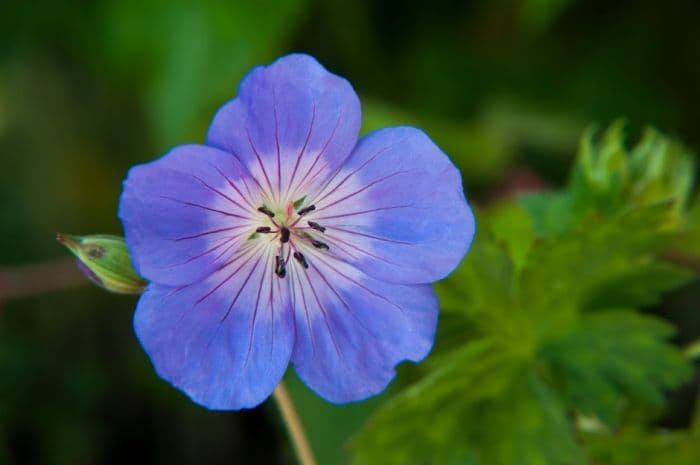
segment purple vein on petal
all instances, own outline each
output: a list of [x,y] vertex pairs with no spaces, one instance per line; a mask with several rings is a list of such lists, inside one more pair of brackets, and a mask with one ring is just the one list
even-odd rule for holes
[[166,299],[167,299],[177,294],[191,285],[192,284],[185,284],[187,285],[182,285],[174,288],[166,295]]
[[263,286],[263,282],[266,276],[265,270],[262,270],[261,277],[258,286],[255,307],[253,311],[250,330],[249,338],[249,342],[245,360],[243,365],[244,369],[247,366],[252,348],[255,330],[255,326],[259,307],[261,293]]
[[245,279],[241,287],[236,294],[234,298],[228,308],[224,316],[221,318],[220,323],[223,323],[228,317],[234,306],[250,279],[250,278],[256,269],[259,264],[263,259],[259,256],[258,259],[252,267],[250,272]]
[[247,128],[246,130],[247,138],[249,142],[251,148],[255,155],[258,162],[259,166],[262,171],[267,183],[270,190],[269,194],[269,198],[272,199],[275,197],[271,194],[275,191],[274,190],[268,175],[261,158],[257,150],[254,145],[249,132]]
[[236,275],[254,256],[256,249],[252,248],[241,252],[238,257],[236,257],[220,267],[211,274],[221,270],[234,261],[239,259],[247,253],[250,255],[243,263],[224,279],[212,289],[199,299],[195,302],[198,304],[200,303],[210,296],[215,292],[222,286]]
[[[297,311],[296,304],[296,291],[298,287],[301,297],[303,304],[303,309],[305,314],[305,318],[308,330],[312,348],[312,353],[315,357],[316,351],[316,346],[315,339],[311,324],[309,315],[308,308],[302,283],[300,277],[298,280],[296,277],[296,272],[292,272],[294,273],[290,273],[290,278],[293,274],[295,276],[293,286],[294,292],[293,290],[294,302],[293,307],[295,312]],[[297,268],[293,268],[293,270],[297,270]],[[295,326],[296,324],[296,318],[295,320]]]
[[203,180],[197,176],[190,174],[190,176],[197,180],[201,183],[208,189],[213,192],[227,200],[242,210],[242,211],[247,212],[246,208],[230,197],[219,190],[211,186]]
[[[231,148],[229,150],[232,155],[237,159],[241,168],[247,172],[247,173],[259,188],[260,192],[270,200],[272,200],[256,177],[252,173],[249,168],[241,161],[241,158],[236,151]],[[252,191],[250,189],[245,179],[245,176],[241,176],[241,180],[246,188],[246,190],[251,198],[253,197]],[[233,185],[233,183],[229,181],[230,184]],[[243,197],[242,193],[240,197]],[[223,176],[228,179],[225,175]],[[253,207],[254,209],[258,207]]]
[[197,238],[222,232],[225,232],[237,229],[248,227],[248,225],[235,225],[235,226],[211,230],[189,236],[180,237],[170,240],[176,241],[180,241],[189,240]]
[[[307,235],[301,234],[294,232],[294,236],[298,238],[299,240],[308,244],[313,247],[313,239]],[[339,244],[335,244],[336,247],[349,256],[354,259],[359,259],[343,247],[338,245]],[[298,228],[301,229],[311,229],[309,228]],[[340,259],[343,261],[345,260]]]
[[237,255],[227,261],[212,271],[212,274],[222,270],[235,262],[248,253],[253,253],[261,248],[253,246],[246,247],[244,246],[237,250]]
[[407,245],[415,245],[418,243],[413,242],[403,241],[390,239],[365,233],[363,233],[342,228],[335,226],[327,226],[327,229],[332,229],[344,232],[350,234],[352,234],[386,242]]
[[336,297],[343,305],[346,309],[353,317],[368,333],[373,335],[373,332],[369,330],[365,324],[359,318],[351,308],[325,276],[321,271],[315,264],[311,263],[311,265],[319,276],[320,276],[327,286]]
[[381,207],[360,211],[341,214],[333,215],[328,216],[314,217],[315,220],[323,220],[340,218],[365,214],[379,211],[397,209],[405,208],[409,208],[413,207],[413,203],[408,205],[399,205],[395,206]]
[[356,250],[361,253],[384,262],[388,264],[396,266],[397,264],[383,257],[374,254],[359,247],[336,236],[324,234],[324,238],[331,239],[327,241],[329,245],[333,245],[340,248],[337,244],[332,241],[337,241],[342,243]]
[[308,177],[311,173],[320,158],[325,152],[328,147],[334,138],[339,125],[342,118],[343,113],[341,112],[339,116],[335,126],[331,134],[326,142],[317,155],[312,164],[301,179],[297,188],[301,188]]
[[[174,336],[180,329],[185,317],[191,309],[183,307],[181,312],[176,322],[172,327],[169,332],[168,340],[175,340]],[[166,300],[186,289],[193,284],[188,284],[177,287],[167,294]]]
[[[359,259],[359,257],[358,257],[346,249],[346,248],[331,241],[325,241],[329,244],[327,245],[332,245],[351,258],[355,260]],[[310,240],[302,237],[306,241],[310,242]],[[325,234],[324,236],[324,240],[326,238]],[[344,262],[345,260],[340,259]]]
[[243,291],[256,268],[260,261],[259,259],[253,267],[240,288],[234,298],[223,317],[219,321],[215,332],[210,339],[206,347],[202,360],[204,360],[213,342],[217,336],[223,324],[226,320],[230,313],[237,300]]
[[273,113],[275,133],[276,152],[277,158],[277,193],[281,196],[281,170],[280,147],[278,133],[278,123],[276,103],[276,94],[274,86],[272,86],[273,104]]
[[278,289],[278,294],[281,299],[282,293],[280,286],[281,279],[274,280],[274,272],[273,267],[270,267],[270,288],[268,305],[270,309],[270,333],[271,339],[269,356],[270,355],[271,357],[274,352],[274,324],[275,318],[274,299],[274,295],[273,286],[276,280]]
[[313,103],[311,121],[309,127],[304,143],[298,155],[291,175],[288,187],[290,192],[301,160],[302,159],[311,136],[315,120],[316,108],[316,104],[314,101]]
[[227,216],[232,217],[243,219],[249,219],[249,218],[226,211],[216,209],[208,207],[203,205],[197,204],[192,202],[184,201],[170,197],[164,196],[158,196],[161,198],[167,200],[173,201],[180,204],[193,207],[198,208],[217,213]]
[[[251,175],[251,178],[259,188],[259,192],[265,197],[269,200],[271,200],[265,191],[265,190],[254,176]],[[253,195],[244,177],[241,179],[246,189],[250,196],[250,198],[253,198]],[[253,207],[254,211],[257,207]]]
[[[243,199],[246,203],[251,209],[251,210],[255,210],[256,207],[253,206],[248,199],[248,197],[244,196],[240,190],[230,178],[217,166],[210,163],[211,166],[225,179],[229,186],[237,192],[241,199]],[[244,177],[241,177],[241,180],[246,188],[249,197],[252,197],[252,194],[249,189],[245,182]]]
[[236,242],[231,242],[228,246],[215,257],[214,257],[213,261],[216,262],[222,257],[232,248],[236,245]]
[[337,354],[341,360],[344,360],[341,352],[338,345],[334,334],[328,321],[327,313],[320,301],[312,282],[308,274],[308,269],[303,269],[303,273],[310,288],[321,313],[325,324],[327,329],[335,348]]
[[289,286],[291,293],[291,304],[293,309],[297,308],[296,307],[296,289],[294,285],[293,284],[294,279],[293,278],[294,273],[292,272],[290,273],[289,274],[290,282],[290,286]]
[[359,194],[374,186],[395,176],[402,174],[408,173],[409,171],[402,170],[393,173],[379,178],[365,185],[361,188],[347,195],[328,204],[316,208],[317,212],[342,202]]
[[386,146],[378,151],[358,167],[348,174],[336,185],[327,193],[323,194],[325,190],[333,181],[342,170],[342,165],[340,166],[319,191],[319,193],[312,203],[320,202],[338,190],[345,182],[362,169],[377,158],[380,155],[388,150],[391,146]]
[[225,238],[225,240],[210,248],[200,253],[193,256],[189,257],[183,261],[176,263],[160,267],[158,268],[167,269],[188,264],[195,260],[203,257],[217,250],[225,245],[230,243],[241,236],[239,235]]
[[362,284],[348,276],[341,271],[337,268],[333,268],[328,262],[319,256],[315,257],[330,268],[334,269],[334,273],[335,272],[349,281],[371,294],[381,299],[391,305],[395,307],[405,314],[405,310],[400,306],[393,302],[389,300],[384,296],[372,290],[368,287]]

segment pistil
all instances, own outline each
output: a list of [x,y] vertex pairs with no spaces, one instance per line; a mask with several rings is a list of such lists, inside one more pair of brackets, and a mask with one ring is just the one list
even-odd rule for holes
[[290,230],[285,226],[283,226],[280,231],[280,240],[282,244],[289,242],[290,238]]

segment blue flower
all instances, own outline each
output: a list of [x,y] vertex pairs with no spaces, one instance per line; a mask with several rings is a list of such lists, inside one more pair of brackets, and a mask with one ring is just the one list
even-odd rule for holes
[[385,128],[358,139],[361,115],[358,97],[347,80],[330,73],[309,55],[293,54],[252,70],[242,81],[237,98],[225,104],[213,118],[205,145],[178,145],[157,161],[132,168],[125,183],[119,211],[134,266],[151,283],[140,299],[134,317],[135,331],[159,375],[203,406],[213,409],[237,409],[257,406],[273,392],[291,361],[302,381],[327,400],[338,403],[361,400],[381,392],[395,376],[395,366],[403,360],[421,361],[432,348],[438,316],[438,301],[429,284],[444,277],[457,266],[470,245],[476,223],[464,196],[459,172],[444,153],[420,130],[409,127]]

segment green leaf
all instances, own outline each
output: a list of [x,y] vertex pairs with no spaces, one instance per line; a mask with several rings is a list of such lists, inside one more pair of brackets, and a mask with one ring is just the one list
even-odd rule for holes
[[485,410],[481,416],[483,422],[475,422],[477,434],[475,444],[482,445],[479,464],[488,465],[581,465],[585,464],[583,453],[576,441],[564,406],[558,394],[530,372],[515,383],[505,399],[501,399],[500,404]]
[[546,192],[544,193],[534,193],[524,194],[519,197],[519,200],[524,209],[531,217],[533,224],[534,230],[538,237],[546,238],[560,235],[572,229],[580,218],[579,214],[575,205],[575,198],[567,192]]
[[520,271],[526,263],[527,257],[535,239],[533,220],[517,203],[509,202],[505,202],[492,206],[489,210],[487,219],[494,238],[505,245],[513,263],[516,273]]
[[637,427],[623,430],[614,434],[587,434],[582,436],[592,463],[610,465],[697,465],[700,461],[700,433],[691,431],[667,431],[661,430],[649,432]]
[[453,340],[459,344],[464,344],[466,336],[501,334],[506,338],[519,334],[520,340],[524,342],[523,333],[527,327],[527,322],[523,322],[524,315],[510,311],[515,305],[515,266],[508,254],[507,246],[495,240],[486,222],[478,215],[479,227],[469,253],[462,263],[449,278],[438,283],[434,287],[440,299],[442,319],[449,319],[450,325],[441,325],[439,329],[443,332],[438,339],[438,348],[442,345],[448,345]]
[[657,304],[664,293],[680,287],[695,279],[695,274],[690,270],[668,263],[651,261],[628,267],[620,271],[617,276],[611,277],[590,290],[590,294],[582,304],[584,309],[592,309],[609,307],[644,308]]
[[585,314],[571,332],[545,344],[539,354],[551,367],[555,384],[561,389],[570,407],[586,415],[594,415],[610,425],[616,425],[622,399],[626,398],[643,403],[659,406],[664,402],[663,393],[665,389],[674,388],[687,379],[691,371],[688,362],[679,350],[666,342],[673,332],[672,327],[658,318],[640,315],[632,311],[622,310],[609,310],[589,314]]
[[[520,286],[521,292],[520,298],[529,311],[566,318],[565,309],[580,308],[588,299],[593,299],[597,291],[607,283],[613,282],[623,276],[629,276],[632,270],[652,260],[670,237],[665,226],[672,204],[661,204],[650,207],[626,212],[609,219],[592,215],[581,221],[580,228],[563,236],[546,239],[538,242],[531,252],[527,265],[522,273]],[[669,290],[663,285],[661,290]]]
[[434,362],[430,371],[420,382],[406,389],[382,407],[370,421],[367,427],[353,441],[356,463],[361,464],[392,464],[453,463],[456,457],[466,459],[477,453],[468,442],[468,434],[476,435],[481,423],[465,421],[470,418],[481,418],[480,410],[506,397],[522,368],[521,358],[511,352],[508,346],[493,340],[483,340],[465,346]]
[[466,463],[478,465],[524,465],[555,464],[570,465],[583,463],[581,452],[575,443],[565,411],[557,394],[529,372],[522,359],[509,352],[508,348],[488,341],[482,341],[468,346],[444,360],[422,381],[406,390],[379,410],[362,433],[353,441],[356,463],[360,465],[377,463],[402,465],[431,463],[436,465]]

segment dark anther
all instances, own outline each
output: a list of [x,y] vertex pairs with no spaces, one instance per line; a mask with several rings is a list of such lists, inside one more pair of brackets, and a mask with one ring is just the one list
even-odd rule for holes
[[326,243],[313,239],[311,240],[311,244],[315,247],[319,249],[325,250],[329,250],[329,246]]
[[305,207],[300,210],[297,212],[299,216],[302,216],[316,209],[315,205],[312,205]]
[[290,237],[290,230],[286,227],[282,227],[281,231],[280,232],[281,236],[280,239],[282,243],[286,243],[289,241]]
[[269,233],[271,232],[271,228],[266,226],[263,226],[256,228],[256,232],[259,233]]
[[325,233],[326,228],[317,223],[312,221],[308,221],[308,224],[311,228],[323,233],[324,231]]
[[308,262],[307,262],[305,257],[299,252],[294,252],[293,256],[304,268],[308,268],[309,267]]
[[283,278],[286,276],[286,267],[285,262],[280,256],[276,256],[276,260],[275,271],[278,277]]
[[262,206],[257,209],[257,210],[262,213],[263,213],[271,218],[272,218],[275,216],[274,212],[273,212],[266,207],[264,206]]

